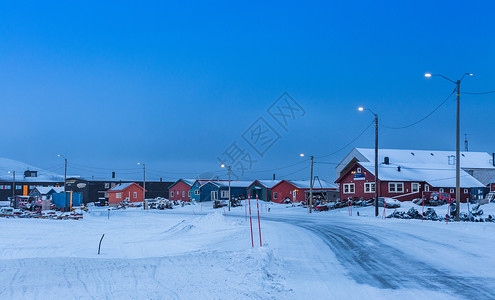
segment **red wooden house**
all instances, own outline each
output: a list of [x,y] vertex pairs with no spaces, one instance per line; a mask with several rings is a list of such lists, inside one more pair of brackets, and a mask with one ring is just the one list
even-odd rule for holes
[[[271,197],[272,202],[279,203],[283,203],[287,199],[294,203],[295,202],[301,202],[306,201],[307,195],[310,189],[310,180],[305,181],[281,180],[278,184],[274,185],[271,189],[272,196]],[[313,184],[313,191],[316,193],[321,193],[329,191],[337,191],[337,186],[333,184],[326,181],[318,181]]]
[[[429,167],[426,165],[412,165],[404,163],[400,164],[388,162],[379,164],[379,196],[392,198],[402,201],[410,201],[416,198],[422,198],[423,192],[436,191],[449,193],[455,198],[455,168],[451,167],[437,168]],[[348,167],[336,181],[340,186],[340,198],[343,199],[349,198],[354,199],[358,199],[362,198],[367,199],[374,198],[375,194],[374,162],[353,162]],[[465,202],[471,195],[472,188],[483,188],[483,184],[461,169],[461,201]]]
[[195,182],[195,180],[193,179],[179,179],[173,184],[169,187],[169,200],[176,201],[190,201],[191,197],[191,188]]
[[130,202],[143,202],[144,200],[143,194],[144,188],[139,185],[135,183],[121,183],[108,190],[108,200],[109,205],[116,205],[122,201],[127,200]]

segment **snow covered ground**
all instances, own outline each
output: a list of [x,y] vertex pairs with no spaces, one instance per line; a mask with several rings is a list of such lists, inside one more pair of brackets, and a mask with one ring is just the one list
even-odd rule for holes
[[[0,299],[290,299],[393,299],[399,297],[406,299],[442,298],[459,299],[495,299],[495,264],[492,253],[495,242],[495,223],[450,223],[414,220],[384,219],[373,217],[373,207],[355,208],[351,217],[347,208],[325,212],[316,212],[310,215],[301,207],[272,204],[261,208],[261,222],[263,247],[259,247],[258,219],[252,218],[255,248],[251,247],[250,221],[245,216],[245,207],[234,208],[224,216],[223,209],[214,210],[209,205],[192,205],[163,211],[132,209],[112,211],[108,220],[106,208],[94,208],[80,220],[0,219]],[[485,214],[495,214],[495,204],[482,205]],[[100,255],[97,254],[99,240],[104,233]],[[408,202],[401,209],[406,210],[411,206],[420,207]],[[387,215],[394,210],[387,209]]]

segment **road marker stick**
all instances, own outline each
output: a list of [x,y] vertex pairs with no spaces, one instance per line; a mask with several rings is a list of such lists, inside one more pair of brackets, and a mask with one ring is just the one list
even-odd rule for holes
[[257,213],[258,217],[259,233],[260,247],[262,247],[261,229],[260,224],[260,219],[258,199],[258,195],[256,196],[257,206]]
[[384,210],[382,215],[382,219],[384,219],[386,214],[386,202],[384,198]]
[[254,248],[253,230],[252,225],[251,207],[250,200],[251,198],[249,194],[248,198],[249,206],[249,214],[251,234],[252,247]]

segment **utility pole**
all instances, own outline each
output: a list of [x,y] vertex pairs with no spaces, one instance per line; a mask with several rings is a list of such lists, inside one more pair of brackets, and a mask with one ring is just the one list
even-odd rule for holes
[[65,156],[58,154],[58,156],[64,159],[64,193],[65,207],[67,207],[67,194],[66,187],[67,169],[67,158]]
[[312,213],[313,193],[313,170],[314,158],[315,157],[311,156],[311,163],[310,180],[310,187],[309,204],[309,213]]
[[229,192],[228,210],[230,213],[231,205],[231,166],[228,166],[229,178],[229,189],[228,194]]
[[455,221],[460,221],[460,200],[461,196],[460,189],[460,85],[463,79],[466,75],[473,76],[473,73],[464,73],[460,79],[456,81],[454,81],[445,76],[440,74],[436,74],[426,73],[425,77],[439,76],[455,84],[456,84],[457,101],[456,126],[456,204]]
[[457,103],[456,126],[456,210],[455,221],[460,221],[460,195],[461,197],[460,190],[460,86],[461,80],[456,81],[457,89]]
[[146,192],[146,187],[145,189],[146,184],[145,175],[145,163],[138,163],[138,165],[142,165],[143,167],[143,209],[146,210],[147,210],[147,206],[145,194]]
[[378,172],[378,165],[379,167],[378,158],[378,115],[374,113],[375,117],[375,217],[377,217],[379,213],[378,210],[378,199],[379,195]]

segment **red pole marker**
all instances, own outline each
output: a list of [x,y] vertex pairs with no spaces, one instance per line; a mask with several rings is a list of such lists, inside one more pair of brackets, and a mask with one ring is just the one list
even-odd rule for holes
[[382,219],[384,219],[386,214],[386,202],[384,198],[384,210],[382,215]]
[[450,215],[450,199],[449,197],[448,205],[448,209],[447,213],[446,224],[448,224]]
[[252,246],[254,249],[254,242],[253,235],[252,222],[251,211],[250,198],[250,194],[248,197],[249,208],[250,224],[251,234]]
[[422,221],[423,223],[424,215],[424,196],[423,198],[422,201],[423,199],[422,206]]
[[258,217],[259,233],[260,247],[262,247],[261,231],[260,223],[260,219],[258,199],[258,195],[256,196],[257,206],[257,213]]

